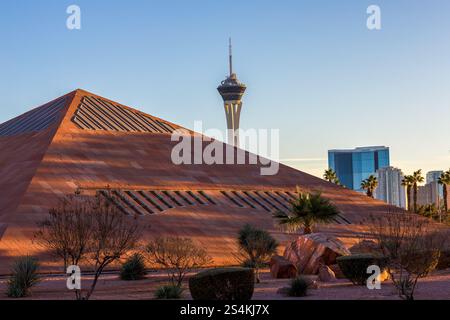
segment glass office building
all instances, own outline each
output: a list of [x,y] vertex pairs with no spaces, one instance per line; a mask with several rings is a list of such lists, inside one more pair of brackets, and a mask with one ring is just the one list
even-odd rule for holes
[[389,148],[382,146],[376,147],[364,147],[348,150],[329,150],[328,155],[329,167],[335,171],[341,183],[348,188],[353,190],[362,191],[361,186],[361,182],[366,179],[371,175],[375,175],[376,171],[381,168],[389,167],[390,163]]

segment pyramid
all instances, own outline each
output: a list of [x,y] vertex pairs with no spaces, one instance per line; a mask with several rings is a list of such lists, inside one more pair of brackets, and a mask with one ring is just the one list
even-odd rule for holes
[[[307,191],[319,190],[336,204],[342,212],[332,224],[320,227],[320,231],[332,233],[343,239],[353,239],[369,213],[386,212],[387,206],[382,203],[281,164],[278,174],[271,176],[260,175],[260,165],[174,165],[171,160],[171,152],[176,142],[171,141],[172,131],[183,128],[177,125],[83,90],[77,90],[0,125],[0,273],[5,272],[12,258],[21,255],[38,255],[50,261],[48,255],[32,241],[37,224],[64,195],[71,194],[78,188],[89,192],[105,190],[106,185],[115,190],[118,200],[116,204],[123,214],[136,216],[139,222],[147,226],[144,237],[169,236],[190,237],[208,251],[217,265],[235,264],[234,254],[236,250],[235,237],[240,227],[247,223],[269,230],[284,245],[296,235],[283,234],[274,224],[272,213],[279,210],[286,211],[297,187]],[[191,136],[197,133],[187,131]]]

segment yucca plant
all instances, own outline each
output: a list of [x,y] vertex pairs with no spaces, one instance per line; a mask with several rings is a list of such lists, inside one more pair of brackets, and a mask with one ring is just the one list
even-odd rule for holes
[[12,277],[8,280],[7,287],[7,293],[8,297],[17,298],[28,297],[31,293],[31,288],[36,285],[39,281],[38,274],[39,264],[37,259],[29,256],[24,256],[26,257],[21,257],[15,260],[12,270]]
[[121,268],[120,273],[120,279],[130,281],[133,280],[140,280],[145,278],[146,272],[145,257],[139,253],[135,253],[127,259]]
[[255,269],[255,279],[258,284],[260,282],[259,273],[259,269],[264,266],[277,251],[278,243],[271,235],[268,231],[259,229],[247,224],[239,230],[237,241],[240,253],[242,266]]
[[177,285],[169,284],[170,285],[165,285],[157,288],[155,292],[155,298],[158,299],[180,299],[184,290],[183,289],[182,287]]
[[311,285],[311,282],[305,278],[301,276],[300,276],[296,278],[292,280],[291,279],[290,285],[288,291],[288,295],[292,297],[302,297],[306,296]]

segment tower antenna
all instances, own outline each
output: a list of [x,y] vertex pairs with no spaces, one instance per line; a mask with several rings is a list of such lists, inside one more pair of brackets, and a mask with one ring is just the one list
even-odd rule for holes
[[225,112],[226,114],[228,138],[227,140],[230,145],[236,146],[240,146],[239,136],[240,120],[240,115],[242,107],[242,98],[246,90],[246,86],[238,80],[237,75],[233,73],[232,56],[232,45],[231,38],[229,38],[229,73],[230,73],[217,89],[223,99]]
[[232,57],[232,41],[230,36],[229,41],[229,62],[230,76],[230,78],[233,72]]

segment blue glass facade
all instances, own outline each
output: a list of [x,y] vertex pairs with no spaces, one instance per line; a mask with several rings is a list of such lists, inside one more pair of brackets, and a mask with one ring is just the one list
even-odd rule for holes
[[385,147],[369,147],[365,148],[358,148],[351,150],[330,150],[328,153],[329,168],[333,169],[336,173],[341,183],[348,188],[354,190],[361,191],[361,182],[366,179],[371,175],[375,174],[378,169],[390,166],[389,148]]

